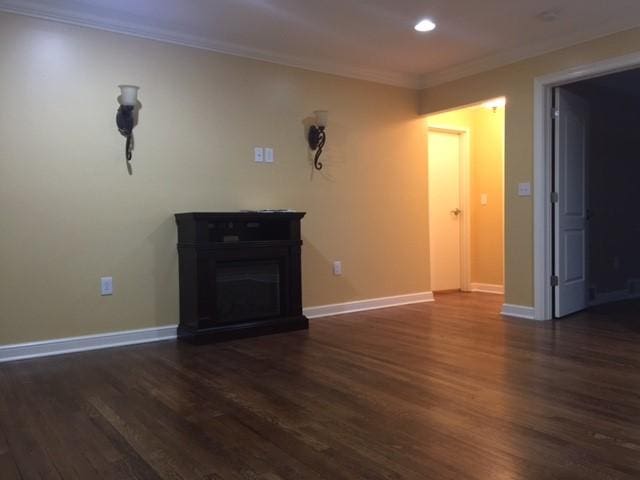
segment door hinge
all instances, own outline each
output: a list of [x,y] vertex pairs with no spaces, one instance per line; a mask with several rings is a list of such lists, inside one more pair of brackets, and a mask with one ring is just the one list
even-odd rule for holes
[[559,277],[555,275],[553,276],[551,276],[550,282],[552,287],[558,286],[559,284]]
[[551,204],[552,203],[558,203],[559,199],[559,197],[558,192],[551,192],[550,197]]
[[560,112],[558,108],[552,108],[551,111],[551,117],[554,118],[559,118],[560,114]]

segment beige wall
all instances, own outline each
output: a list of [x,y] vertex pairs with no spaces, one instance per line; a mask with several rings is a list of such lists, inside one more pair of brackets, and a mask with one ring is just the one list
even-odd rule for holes
[[640,29],[634,29],[589,42],[452,82],[424,90],[421,94],[420,113],[425,114],[441,111],[504,95],[507,99],[505,137],[506,214],[505,275],[506,303],[533,307],[533,198],[516,196],[518,182],[533,181],[533,82],[535,77],[602,60],[638,51],[640,43]]
[[[472,282],[496,285],[504,285],[504,108],[499,108],[495,111],[482,107],[473,109],[471,132],[472,130],[471,194],[471,275]],[[488,201],[486,205],[481,205],[480,198],[482,194],[486,194]]]
[[[429,290],[428,279],[426,168],[426,126],[416,114],[417,92],[44,21],[4,14],[0,16],[0,203],[2,272],[0,276],[0,344],[173,324],[178,322],[177,256],[174,211],[291,208],[308,212],[303,222],[304,306],[318,305]],[[114,123],[119,83],[140,84],[141,111],[133,160],[133,175],[128,175],[123,157],[124,142]],[[324,172],[312,172],[302,122],[317,108],[331,112]],[[263,166],[252,162],[253,146],[274,146],[277,163]],[[115,296],[99,297],[99,276],[113,275]],[[331,261],[343,260],[344,277],[332,276]]]
[[[503,285],[504,259],[504,233],[503,229],[504,195],[503,183],[504,167],[504,108],[499,108],[495,112],[482,106],[473,106],[430,116],[426,119],[429,126],[466,128],[469,132],[471,229],[470,236],[471,255],[470,262],[470,272],[471,282],[495,285]],[[481,205],[480,198],[483,193],[488,195],[488,205]]]

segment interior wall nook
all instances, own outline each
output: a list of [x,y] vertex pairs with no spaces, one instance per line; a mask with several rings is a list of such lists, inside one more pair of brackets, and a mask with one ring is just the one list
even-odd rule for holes
[[[460,184],[461,199],[459,216],[463,234],[462,263],[463,280],[460,287],[464,290],[503,293],[504,289],[504,137],[505,115],[504,98],[502,103],[494,108],[494,104],[489,105],[485,103],[428,116],[426,121],[429,127],[429,131],[459,133],[463,147],[462,154]],[[430,175],[429,182],[438,182]],[[453,207],[444,210],[447,214]],[[430,203],[430,210],[434,207]]]

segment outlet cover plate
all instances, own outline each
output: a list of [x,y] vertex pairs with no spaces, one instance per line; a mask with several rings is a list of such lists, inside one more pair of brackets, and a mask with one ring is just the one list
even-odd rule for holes
[[113,281],[112,277],[101,277],[101,295],[104,296],[108,296],[113,294]]

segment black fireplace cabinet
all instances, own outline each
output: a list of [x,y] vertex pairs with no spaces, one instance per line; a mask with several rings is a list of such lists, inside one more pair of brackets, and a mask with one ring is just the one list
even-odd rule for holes
[[308,328],[308,319],[302,314],[301,281],[301,245],[300,223],[305,212],[258,212],[214,213],[193,212],[175,214],[178,231],[180,309],[179,338],[194,343],[201,343]]

